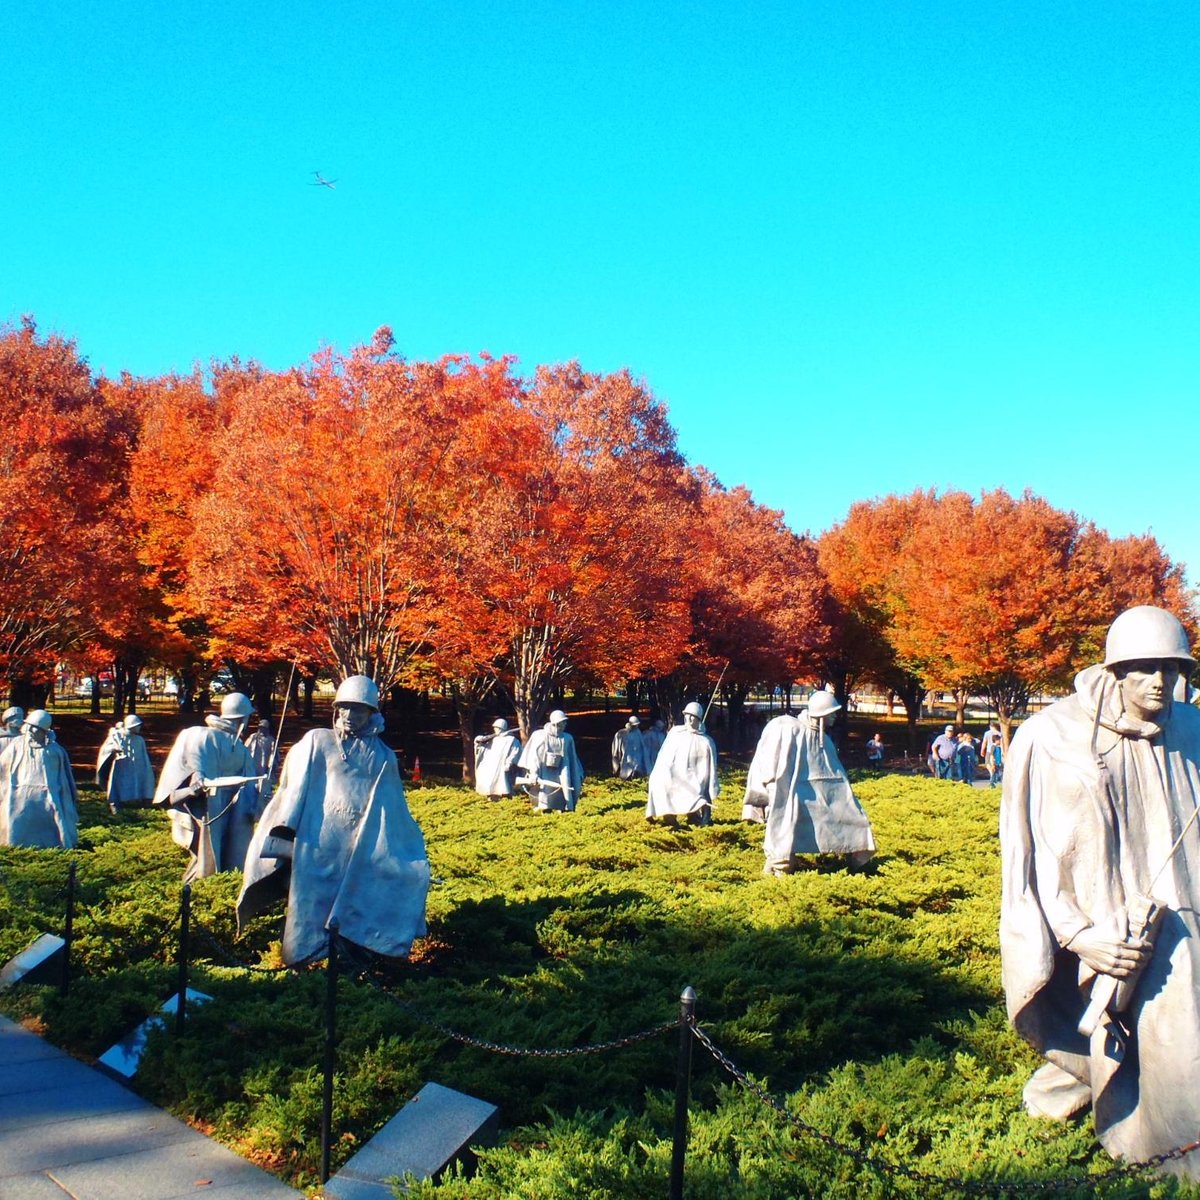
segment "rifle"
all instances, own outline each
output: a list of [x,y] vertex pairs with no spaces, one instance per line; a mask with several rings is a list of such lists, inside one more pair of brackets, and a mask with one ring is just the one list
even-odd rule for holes
[[728,659],[721,672],[716,685],[706,707],[703,715],[701,719],[701,725],[703,725],[707,719],[708,714],[713,704],[718,693],[725,674],[730,664]]
[[271,757],[266,771],[265,778],[269,787],[274,776],[274,772],[277,761],[282,738],[282,730],[284,721],[286,717],[287,704],[290,697],[296,669],[296,662],[293,660],[283,703],[279,723],[275,733],[274,742]]
[[[1108,974],[1097,978],[1093,985],[1089,1005],[1078,1025],[1078,1031],[1089,1037],[1098,1024],[1105,1011],[1122,1012],[1129,1004],[1141,973],[1140,969],[1122,979]],[[1136,895],[1129,909],[1129,938],[1151,939],[1167,909],[1147,896]],[[1200,815],[1200,805],[1197,805],[1146,890],[1150,894],[1182,844],[1184,837]]]

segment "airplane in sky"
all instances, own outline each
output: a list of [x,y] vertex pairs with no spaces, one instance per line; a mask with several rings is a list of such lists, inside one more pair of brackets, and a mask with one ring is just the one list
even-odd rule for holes
[[322,186],[334,190],[337,180],[330,181],[324,178],[318,170],[311,172],[317,177],[312,186]]

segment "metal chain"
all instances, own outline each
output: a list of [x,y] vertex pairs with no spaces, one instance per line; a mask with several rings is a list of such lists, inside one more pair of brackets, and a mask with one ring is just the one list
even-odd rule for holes
[[404,1011],[418,1023],[433,1029],[458,1043],[498,1054],[519,1057],[546,1058],[566,1058],[601,1053],[629,1046],[678,1028],[678,1020],[673,1020],[625,1037],[578,1047],[562,1048],[532,1048],[492,1042],[460,1032],[421,1013],[408,1002],[392,994],[377,980],[371,977],[362,963],[355,960],[354,955],[346,950],[343,942],[343,955],[359,970],[358,978]]
[[1043,1181],[985,1182],[939,1176],[879,1158],[861,1147],[843,1143],[787,1110],[783,1103],[753,1081],[725,1055],[699,1027],[693,1023],[689,1026],[694,1036],[722,1068],[741,1086],[799,1130],[835,1150],[885,1176],[899,1176],[918,1183],[980,1195],[999,1195],[1063,1191],[1079,1188],[1093,1189],[1099,1184],[1124,1179],[1139,1179],[1157,1167],[1200,1149],[1200,1139],[1138,1163],[1123,1163],[1098,1174]]

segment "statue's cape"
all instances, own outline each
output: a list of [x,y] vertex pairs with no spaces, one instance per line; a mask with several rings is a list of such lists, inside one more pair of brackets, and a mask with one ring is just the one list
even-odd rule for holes
[[[1015,734],[1006,763],[1000,820],[1003,884],[1000,931],[1003,977],[1009,1014],[1019,1032],[1048,1058],[1091,1089],[1097,1134],[1112,1154],[1141,1159],[1193,1140],[1200,1128],[1200,978],[1200,832],[1193,823],[1175,855],[1170,850],[1200,800],[1200,711],[1177,702],[1161,727],[1133,722],[1122,714],[1113,678],[1102,667],[1091,667],[1077,676],[1075,693],[1027,720]],[[1141,977],[1127,1013],[1118,1022],[1106,1018],[1089,1039],[1076,1030],[1088,1004],[1094,975],[1064,946],[1082,929],[1093,926],[1118,940],[1127,934],[1127,906],[1138,896],[1149,896],[1169,910],[1156,934],[1153,958]],[[1123,1056],[1118,1046],[1127,1034],[1131,1047]]]
[[[240,788],[224,787],[200,800],[189,801],[190,812],[177,807],[171,808],[172,838],[193,856],[185,881],[241,867],[258,807],[257,785],[249,783]],[[227,776],[253,777],[256,773],[254,762],[245,746],[224,729],[197,725],[180,731],[161,771],[153,799],[154,806],[169,806],[172,794],[200,779],[215,779]]]
[[765,849],[768,862],[786,862],[792,854],[847,853],[868,855],[876,849],[871,826],[851,787],[832,740],[821,731],[812,728],[807,720],[784,715],[766,723],[748,772],[744,815],[752,815],[754,809],[765,810]]
[[96,784],[105,787],[110,803],[117,804],[149,802],[155,794],[155,783],[145,738],[120,727],[110,729],[98,755],[96,773]]
[[476,762],[475,792],[484,796],[512,794],[512,770],[520,753],[521,743],[514,733],[509,732],[487,739],[477,739],[475,746]]
[[651,770],[648,783],[647,817],[692,814],[713,803],[720,791],[717,769],[718,757],[715,743],[706,735],[690,730],[685,726],[675,726],[668,732]]
[[[422,833],[408,809],[395,755],[376,735],[340,740],[332,730],[313,730],[306,734],[286,755],[277,791],[263,813],[246,856],[244,882],[237,904],[240,924],[286,891],[289,904],[283,939],[283,960],[292,965],[323,957],[327,948],[329,923],[336,918],[341,936],[354,943],[390,957],[407,955],[413,939],[425,933],[425,902],[431,878]],[[283,830],[294,834],[292,860],[271,856]]]
[[66,751],[52,740],[40,748],[21,735],[0,742],[0,844],[48,848],[54,847],[73,848],[78,843],[78,811],[75,781]]

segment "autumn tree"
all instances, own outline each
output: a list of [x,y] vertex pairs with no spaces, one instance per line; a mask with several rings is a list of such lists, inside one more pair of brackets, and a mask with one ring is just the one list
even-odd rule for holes
[[915,749],[917,724],[927,686],[922,667],[899,654],[894,634],[897,617],[903,604],[902,568],[910,558],[910,539],[939,502],[932,491],[918,490],[904,496],[893,495],[852,505],[845,520],[822,535],[818,543],[819,560],[840,613],[831,647],[829,673],[860,674],[899,696],[906,712],[910,747]]
[[898,655],[934,685],[985,694],[996,711],[1006,738],[1013,717],[1036,691],[1066,687],[1078,666],[1087,631],[1094,621],[1095,591],[1084,583],[1075,559],[1083,527],[1074,513],[1061,511],[1028,491],[1016,500],[1002,489],[983,493],[977,502],[965,493],[946,493],[925,515],[906,545],[906,558],[901,568],[894,640]]
[[692,633],[683,666],[697,685],[722,677],[722,690],[735,736],[743,730],[745,698],[756,684],[791,686],[793,681],[814,678],[833,635],[831,597],[811,539],[797,535],[785,525],[782,514],[758,504],[745,487],[724,488],[711,474],[700,470],[701,502],[692,540]]
[[541,367],[520,394],[513,420],[519,421],[525,446],[522,469],[495,493],[496,507],[473,529],[471,578],[504,631],[505,646],[501,667],[513,698],[523,739],[544,714],[554,690],[582,671],[609,683],[670,672],[683,649],[690,626],[688,585],[684,566],[692,533],[696,485],[681,458],[664,408],[626,371],[605,375],[584,372],[577,363]]
[[0,451],[0,481],[5,497],[5,527],[0,559],[0,668],[13,701],[28,704],[43,701],[55,663],[93,640],[110,590],[107,582],[117,548],[106,516],[120,503],[121,477],[131,431],[102,402],[88,368],[71,341],[54,335],[40,338],[33,320],[25,317],[18,327],[0,327],[0,402],[5,412],[5,439]]

